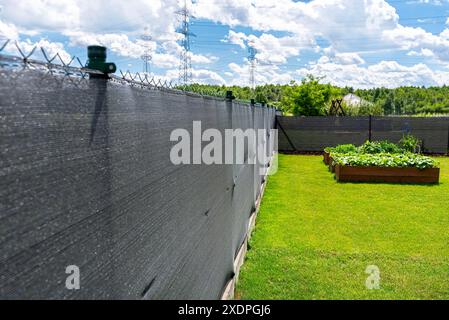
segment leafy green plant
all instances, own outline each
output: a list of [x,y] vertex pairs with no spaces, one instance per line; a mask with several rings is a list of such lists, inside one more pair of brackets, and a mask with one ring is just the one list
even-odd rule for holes
[[384,153],[391,153],[396,154],[405,153],[405,150],[400,147],[396,144],[392,143],[388,141],[380,141],[379,144],[380,147]]
[[374,142],[366,141],[363,145],[359,147],[358,152],[362,154],[377,154],[382,152],[383,151],[381,147],[378,142]]
[[405,134],[401,140],[400,139],[399,145],[401,148],[409,152],[416,153],[420,153],[421,149],[422,141],[410,134]]
[[368,141],[361,146],[357,147],[352,144],[341,145],[331,148],[332,147],[325,148],[325,151],[329,153],[348,154],[348,153],[371,154],[387,153],[396,154],[402,154],[408,151],[403,149],[397,145],[388,141],[376,141],[372,142]]
[[347,154],[350,153],[356,153],[358,149],[357,148],[355,145],[351,144],[347,144],[343,145],[339,145],[335,147],[331,148],[330,147],[326,148],[325,149],[326,152],[331,153]]
[[359,147],[358,152],[362,154],[374,154],[385,153],[400,154],[405,152],[405,150],[401,148],[397,145],[388,141],[376,141],[372,142],[368,141],[363,144],[363,145]]
[[370,166],[383,167],[399,168],[412,167],[420,169],[435,168],[439,166],[437,161],[429,157],[412,153],[396,154],[383,153],[375,154],[334,154],[332,156],[334,164],[337,164],[347,166],[370,167]]

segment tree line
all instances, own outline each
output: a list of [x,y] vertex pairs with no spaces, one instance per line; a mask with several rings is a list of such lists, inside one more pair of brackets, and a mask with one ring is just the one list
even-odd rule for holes
[[236,99],[249,102],[252,98],[257,103],[269,104],[276,107],[285,113],[298,116],[315,116],[328,115],[332,100],[340,99],[349,94],[353,94],[361,98],[361,102],[355,105],[342,102],[342,107],[347,115],[411,115],[432,116],[449,114],[449,86],[435,87],[402,87],[391,89],[387,88],[357,89],[350,87],[341,88],[324,82],[324,78],[319,78],[309,75],[299,83],[293,82],[287,85],[278,85],[270,84],[258,86],[253,90],[249,87],[209,85],[195,84],[181,87],[185,90],[206,95],[224,97],[227,91],[232,91]]

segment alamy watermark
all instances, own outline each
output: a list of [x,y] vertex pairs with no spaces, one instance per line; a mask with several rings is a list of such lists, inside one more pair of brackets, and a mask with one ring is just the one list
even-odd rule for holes
[[375,290],[380,289],[380,280],[381,280],[379,267],[378,267],[374,265],[370,265],[366,267],[365,273],[369,275],[366,280],[365,284],[367,289],[370,290]]
[[[207,129],[203,131],[201,121],[193,121],[191,133],[188,129],[177,129],[172,132],[169,141],[177,143],[171,148],[170,157],[171,162],[175,165],[187,165],[191,164],[196,165],[204,164],[209,165],[219,165],[224,164],[231,165],[235,164],[240,165],[247,164],[259,166],[260,175],[268,174],[272,175],[276,173],[277,169],[277,161],[272,161],[273,157],[277,152],[278,133],[276,129],[226,129],[221,131],[217,129]],[[272,160],[270,170],[266,169]]]
[[69,275],[66,279],[65,285],[67,290],[80,290],[80,270],[78,266],[74,265],[71,265],[66,267],[65,273]]

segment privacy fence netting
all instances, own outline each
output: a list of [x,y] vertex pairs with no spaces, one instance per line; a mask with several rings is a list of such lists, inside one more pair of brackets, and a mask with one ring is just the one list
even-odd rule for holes
[[[173,165],[170,160],[170,151],[175,142],[170,142],[170,133],[177,128],[187,129],[192,135],[192,121],[201,121],[203,130],[214,128],[222,132],[226,129],[273,128],[275,119],[274,109],[167,90],[149,90],[111,81],[63,77],[37,70],[0,68],[0,221],[0,298],[84,299],[215,299],[220,297],[227,281],[233,276],[234,259],[246,236],[248,224],[262,181],[259,165]],[[66,285],[66,266],[77,265],[81,273],[81,290],[67,290]]]
[[276,121],[279,129],[279,151],[288,152],[321,152],[326,147],[342,144],[352,144],[359,145],[370,139],[374,141],[379,140],[387,140],[397,143],[405,134],[411,134],[422,140],[422,148],[425,153],[446,154],[449,149],[449,117],[422,118],[418,117],[382,117],[378,116],[354,117],[294,117],[278,116]]

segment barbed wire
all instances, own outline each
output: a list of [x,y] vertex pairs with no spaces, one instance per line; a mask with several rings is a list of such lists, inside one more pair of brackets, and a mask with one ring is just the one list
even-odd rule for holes
[[153,89],[162,90],[166,89],[173,90],[177,89],[176,85],[171,81],[157,79],[153,77],[149,77],[147,73],[142,74],[138,72],[136,73],[132,73],[129,71],[124,72],[121,70],[119,70],[121,76],[112,75],[110,80],[117,82],[134,86]]
[[[35,46],[27,53],[20,47],[17,41],[14,42],[12,48],[16,49],[17,56],[5,54],[6,49],[11,42],[10,40],[6,40],[0,47],[0,67],[15,68],[22,67],[23,69],[27,69],[48,71],[49,73],[67,77],[76,77],[84,79],[88,77],[88,74],[103,74],[96,70],[92,70],[85,68],[83,64],[79,58],[73,56],[69,61],[65,61],[58,52],[52,57],[41,47]],[[40,51],[45,61],[32,59],[32,56],[36,54],[37,51]],[[74,66],[73,63],[78,63],[80,66]]]
[[[87,84],[86,80],[92,75],[97,75],[104,76],[103,72],[87,68],[78,57],[72,56],[69,60],[65,60],[58,52],[52,56],[43,48],[36,45],[29,52],[25,52],[15,40],[11,46],[12,41],[7,39],[2,43],[0,38],[0,68],[24,69],[31,70],[38,70],[57,77],[54,79],[61,79],[77,86],[83,84]],[[223,93],[207,91],[191,91],[189,86],[180,85],[168,80],[158,79],[146,73],[135,73],[128,71],[124,72],[119,69],[119,75],[109,75],[108,81],[125,85],[146,89],[164,91],[169,91],[175,93],[185,93],[194,96],[224,100]],[[31,59],[39,51],[44,59],[41,60]],[[8,55],[3,52],[16,50],[18,55]],[[250,101],[238,101],[248,106]],[[14,77],[14,75],[9,76]]]
[[[46,71],[51,74],[71,78],[89,79],[89,75],[105,75],[97,70],[90,69],[85,66],[78,57],[72,56],[69,61],[64,60],[62,56],[58,53],[52,56],[43,48],[36,45],[28,52],[21,48],[18,42],[14,41],[11,46],[11,40],[7,39],[0,43],[0,67],[18,69],[16,68]],[[175,84],[171,81],[164,80],[151,77],[147,74],[133,73],[129,71],[124,72],[120,70],[120,75],[109,75],[109,81],[111,81],[137,87],[155,90],[175,90],[180,91]],[[44,58],[41,60],[31,59],[39,50]],[[10,55],[5,53],[7,49],[16,51],[17,55]]]

